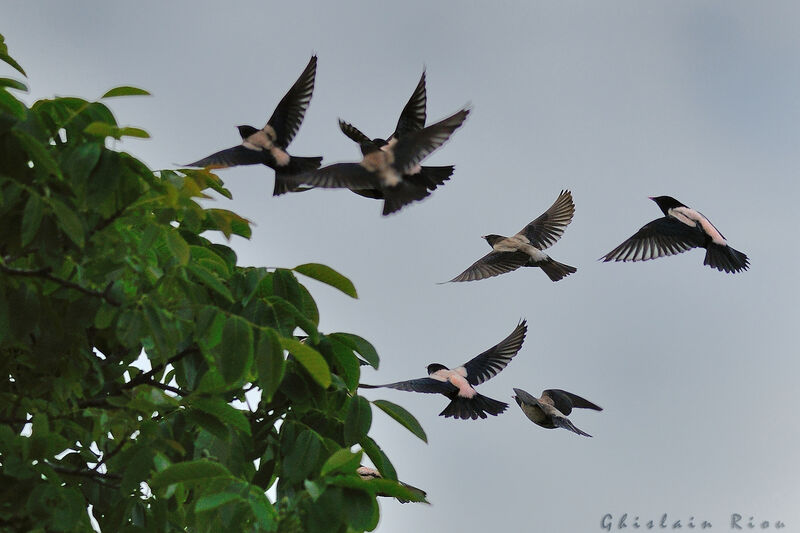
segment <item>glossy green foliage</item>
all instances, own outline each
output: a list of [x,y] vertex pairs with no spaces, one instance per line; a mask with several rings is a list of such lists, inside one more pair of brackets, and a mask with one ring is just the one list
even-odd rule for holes
[[[118,126],[106,104],[74,98],[43,99],[28,107],[11,92],[26,89],[22,82],[0,82],[0,487],[0,531],[91,531],[91,515],[103,532],[195,531],[360,531],[377,527],[379,494],[418,501],[424,498],[396,481],[394,466],[370,436],[373,404],[356,394],[362,364],[379,365],[374,347],[355,334],[319,332],[319,309],[294,272],[328,284],[355,298],[356,290],[348,279],[324,265],[310,264],[279,270],[238,266],[235,251],[206,238],[212,235],[251,237],[250,222],[228,210],[200,206],[198,199],[231,195],[217,176],[204,170],[152,171],[130,154],[110,149],[106,138],[147,137],[142,129]],[[377,405],[422,439],[425,433],[407,411],[386,402]],[[385,478],[366,482],[355,473],[365,453]],[[147,95],[140,89],[122,87],[109,91],[104,97]],[[11,58],[0,35],[0,59],[24,75],[22,68]]]

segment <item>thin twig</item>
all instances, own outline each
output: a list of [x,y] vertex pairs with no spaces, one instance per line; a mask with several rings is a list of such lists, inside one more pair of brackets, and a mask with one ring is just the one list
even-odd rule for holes
[[105,293],[97,290],[87,288],[77,283],[57,277],[51,273],[52,268],[48,267],[34,270],[15,269],[0,263],[0,272],[15,276],[28,277],[37,277],[52,281],[64,287],[78,291],[87,295],[104,299],[110,304],[114,306],[119,306],[120,304],[108,298]]
[[99,468],[118,453],[122,448],[128,441],[127,439],[122,439],[118,444],[110,453],[104,454],[100,461],[92,469],[93,471],[98,472]]
[[187,348],[166,361],[158,364],[148,371],[138,375],[125,384],[121,386],[119,390],[125,390],[133,388],[141,384],[147,384],[145,383],[153,384],[151,378],[164,369],[167,365],[175,363],[194,351],[194,348]]

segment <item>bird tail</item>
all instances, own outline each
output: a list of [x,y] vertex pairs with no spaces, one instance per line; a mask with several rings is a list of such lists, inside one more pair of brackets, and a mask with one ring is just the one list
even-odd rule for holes
[[541,268],[553,282],[558,281],[572,273],[574,273],[578,270],[576,268],[556,261],[549,257],[546,262],[536,265],[541,267]]
[[733,273],[749,269],[749,261],[746,255],[726,245],[719,245],[712,242],[708,244],[704,264],[721,271]]
[[382,214],[385,216],[397,211],[406,205],[424,198],[431,193],[422,186],[416,185],[404,181],[395,186],[384,189],[384,206]]
[[460,396],[455,396],[447,406],[440,414],[440,416],[457,418],[466,420],[468,419],[487,418],[487,413],[491,415],[496,416],[506,410],[508,404],[489,398],[478,393],[471,398],[467,398]]
[[306,172],[310,172],[319,168],[323,158],[321,157],[299,157],[291,156],[287,166],[275,170],[275,183],[273,192],[273,196],[277,196],[290,192],[301,192],[313,188],[309,186],[300,186],[293,182],[289,177]]
[[446,166],[422,166],[419,173],[405,178],[411,182],[418,184],[430,191],[434,190],[440,185],[449,180],[454,170],[452,165]]

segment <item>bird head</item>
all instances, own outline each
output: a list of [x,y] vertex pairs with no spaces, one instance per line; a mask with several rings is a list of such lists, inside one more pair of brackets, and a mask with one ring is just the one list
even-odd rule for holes
[[500,240],[504,239],[504,237],[499,235],[493,234],[489,234],[491,235],[486,235],[481,237],[486,240],[490,246],[494,246],[495,243]]
[[528,392],[518,388],[513,388],[515,395],[511,397],[521,406],[524,404],[536,404],[537,402],[535,398]]
[[249,125],[238,125],[237,128],[242,139],[246,139],[257,132],[259,130]]
[[448,370],[448,367],[438,363],[432,363],[427,366],[427,370],[429,375],[430,375],[437,371],[442,370]]
[[659,196],[655,197],[649,197],[649,199],[653,200],[659,207],[666,216],[668,210],[673,208],[680,207],[686,207],[685,205],[673,198],[669,196]]

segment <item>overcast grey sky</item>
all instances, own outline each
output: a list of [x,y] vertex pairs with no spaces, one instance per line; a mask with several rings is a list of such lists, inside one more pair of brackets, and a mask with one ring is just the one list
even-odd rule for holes
[[[255,221],[253,240],[233,240],[241,265],[292,266],[311,261],[326,263],[353,279],[361,297],[357,301],[310,280],[307,284],[319,303],[324,331],[353,331],[373,341],[382,358],[379,372],[364,370],[363,382],[380,383],[422,376],[428,363],[460,364],[507,336],[522,316],[530,321],[527,342],[508,367],[479,391],[512,404],[504,415],[479,422],[438,418],[446,399],[391,390],[364,391],[369,399],[385,398],[411,409],[429,434],[428,446],[376,410],[373,431],[404,480],[427,490],[432,506],[383,502],[379,531],[542,531],[560,533],[599,531],[603,514],[640,516],[642,520],[710,520],[716,530],[729,530],[730,513],[788,524],[784,531],[800,531],[800,426],[796,409],[800,369],[797,344],[800,253],[797,246],[800,151],[800,9],[795,2],[688,1],[540,2],[362,2],[204,2],[5,2],[2,29],[12,54],[29,73],[30,100],[59,94],[93,98],[118,85],[136,85],[154,96],[109,101],[120,123],[148,129],[153,139],[119,144],[156,169],[192,161],[238,142],[237,124],[262,125],[314,52],[319,56],[315,94],[290,153],[325,156],[325,164],[358,159],[358,148],[337,130],[337,117],[350,121],[372,137],[389,135],[423,68],[427,68],[429,122],[448,116],[469,101],[474,109],[465,124],[428,163],[457,166],[453,178],[424,201],[383,219],[380,204],[345,191],[324,190],[272,198],[273,171],[253,166],[219,171],[235,198],[215,202]],[[652,195],[670,195],[707,215],[733,246],[749,255],[752,270],[730,276],[703,266],[703,251],[637,264],[604,264],[596,260],[660,213]],[[563,237],[548,253],[579,271],[555,284],[536,268],[478,282],[441,285],[489,250],[481,235],[515,233],[549,206],[562,188],[573,191],[577,214]],[[514,386],[538,395],[544,388],[562,388],[589,398],[606,410],[574,412],[570,420],[595,438],[533,426],[510,398]]]

